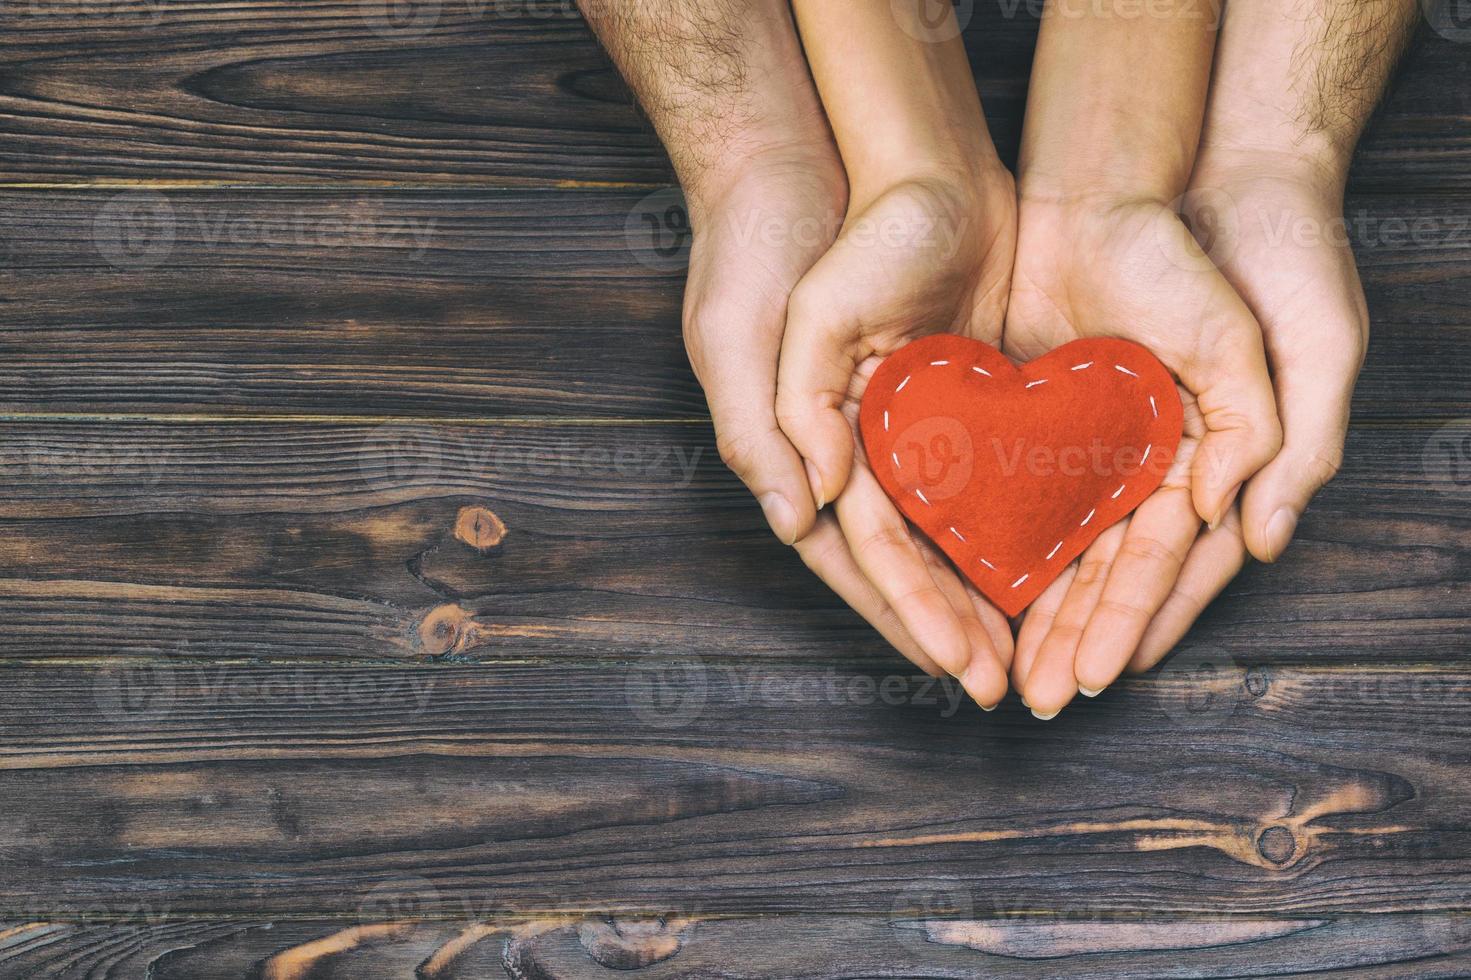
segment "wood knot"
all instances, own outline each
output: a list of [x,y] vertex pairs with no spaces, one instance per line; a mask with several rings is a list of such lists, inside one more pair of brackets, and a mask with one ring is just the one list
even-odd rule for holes
[[1259,698],[1265,695],[1270,685],[1270,678],[1266,669],[1259,666],[1254,666],[1247,671],[1245,679],[1245,686],[1248,693],[1254,698]]
[[474,623],[471,613],[458,605],[446,604],[430,610],[420,622],[417,630],[420,647],[427,656],[439,656],[454,652],[466,645]]
[[1281,866],[1290,863],[1296,853],[1297,845],[1296,837],[1289,828],[1281,825],[1273,825],[1262,830],[1257,839],[1257,851],[1263,859],[1273,864]]
[[659,918],[650,920],[587,920],[578,925],[580,943],[592,959],[608,969],[623,970],[640,969],[668,959],[678,953],[682,946],[685,921]]
[[483,553],[493,549],[501,543],[507,532],[506,525],[497,515],[487,508],[480,506],[466,506],[459,511],[454,528],[455,537],[463,543]]

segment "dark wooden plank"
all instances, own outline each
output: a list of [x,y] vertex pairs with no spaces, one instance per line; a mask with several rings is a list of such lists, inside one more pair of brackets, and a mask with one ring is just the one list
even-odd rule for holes
[[[185,6],[142,0],[88,6],[56,0],[0,5],[0,181],[195,180],[266,183],[338,180],[482,183],[593,181],[668,182],[667,160],[570,0],[429,0],[408,4],[335,0],[303,6],[207,1]],[[1443,33],[1423,28],[1398,86],[1365,140],[1354,171],[1357,187],[1471,187],[1470,87],[1454,24]],[[1016,152],[1040,4],[1023,0],[981,0],[965,4],[967,45],[998,147],[1007,160]]]
[[[778,659],[894,662],[895,655],[770,535],[748,494],[720,463],[705,425],[389,425],[28,422],[5,427],[0,448],[0,657],[363,658],[663,657],[740,655]],[[1248,661],[1460,660],[1471,638],[1471,457],[1465,449],[1471,423],[1446,426],[1366,425],[1351,432],[1346,469],[1306,514],[1294,548],[1276,565],[1249,568],[1208,614],[1195,637]]]
[[710,916],[730,913],[931,914],[938,903],[964,918],[1049,910],[1061,914],[1273,914],[1465,912],[1470,861],[1471,676],[1463,669],[1320,669],[1181,663],[1155,677],[1131,680],[1043,725],[1013,700],[989,716],[961,703],[957,688],[900,672],[764,664],[732,656],[646,666],[237,667],[203,664],[118,669],[10,667],[0,688],[0,792],[7,803],[0,833],[0,905],[43,920],[48,906],[141,915],[351,916],[386,907],[453,919],[583,911]]
[[1119,919],[1107,918],[927,919],[809,915],[734,919],[539,919],[519,924],[409,920],[347,924],[324,921],[173,921],[142,925],[53,922],[0,924],[0,976],[68,980],[148,977],[152,980],[231,980],[258,975],[273,980],[403,980],[486,980],[491,977],[612,978],[634,975],[661,980],[697,977],[845,980],[854,976],[1080,978],[1131,980],[1143,976],[1187,976],[1203,980],[1261,976],[1454,978],[1471,971],[1471,925],[1462,916],[1402,915],[1268,919]]
[[[7,192],[0,198],[0,412],[275,414],[464,417],[548,415],[669,418],[703,415],[704,398],[685,361],[679,327],[682,275],[645,253],[647,194],[627,191],[411,192]],[[1370,295],[1375,337],[1355,405],[1358,419],[1471,416],[1471,198],[1358,197],[1347,214]]]

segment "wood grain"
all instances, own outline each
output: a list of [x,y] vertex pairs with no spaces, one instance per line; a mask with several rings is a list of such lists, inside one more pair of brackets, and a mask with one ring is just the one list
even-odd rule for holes
[[[300,6],[208,0],[183,6],[148,0],[82,4],[64,0],[0,5],[0,181],[214,181],[266,183],[339,181],[489,184],[597,181],[668,183],[668,161],[570,0],[426,0],[398,5],[376,0],[333,0]],[[1401,78],[1362,144],[1354,172],[1356,187],[1400,190],[1408,176],[1421,188],[1471,187],[1470,89],[1459,44],[1423,28]],[[980,0],[969,7],[965,38],[993,134],[1008,161],[1017,146],[1040,4],[1015,0]]]
[[[292,414],[443,417],[546,416],[685,418],[705,414],[705,400],[687,365],[679,332],[682,268],[647,250],[652,232],[637,218],[664,210],[668,200],[631,191],[355,192],[239,191],[0,192],[0,413],[119,413]],[[1471,284],[1471,199],[1362,197],[1350,199],[1347,214],[1371,300],[1374,331],[1355,406],[1357,420],[1471,416],[1471,306],[1462,300]]]
[[963,704],[957,688],[901,672],[765,664],[733,655],[624,666],[252,667],[153,664],[124,669],[10,667],[0,688],[0,793],[7,802],[0,846],[0,906],[27,920],[227,913],[238,916],[427,916],[463,920],[507,915],[861,913],[989,918],[1039,910],[1086,917],[1136,913],[1301,916],[1337,912],[1464,912],[1471,864],[1471,789],[1464,777],[1471,748],[1471,678],[1463,669],[1306,669],[1197,660],[1121,685],[1043,725],[1013,701],[989,716]]
[[[8,426],[0,454],[0,657],[17,659],[116,657],[338,659],[745,656],[892,663],[895,655],[767,531],[757,506],[718,460],[706,425],[496,425],[27,422]],[[1365,425],[1351,433],[1346,470],[1309,509],[1292,550],[1275,566],[1249,568],[1210,612],[1195,638],[1250,660],[1462,660],[1471,637],[1470,456],[1454,471],[1434,466],[1434,427]]]
[[1129,980],[1144,976],[1189,976],[1206,980],[1260,975],[1452,978],[1471,970],[1471,924],[1463,917],[1440,915],[1288,918],[1178,919],[1047,918],[974,920],[811,916],[686,920],[601,918],[533,920],[517,924],[407,920],[358,926],[328,921],[172,921],[138,925],[56,922],[0,923],[0,976],[100,980],[146,976],[154,980],[209,980],[260,976],[280,980],[488,980],[493,977],[591,980],[632,976],[654,980],[699,977],[841,980],[856,976],[918,976],[967,980],[979,976]]

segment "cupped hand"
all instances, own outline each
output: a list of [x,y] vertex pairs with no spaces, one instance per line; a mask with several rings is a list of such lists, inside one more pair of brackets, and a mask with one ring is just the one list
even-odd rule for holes
[[[752,155],[733,184],[691,200],[695,235],[685,299],[684,330],[688,354],[709,403],[721,457],[757,497],[775,534],[786,543],[795,545],[805,563],[909,660],[936,677],[945,673],[919,646],[883,593],[870,582],[832,513],[817,515],[802,460],[775,420],[778,359],[788,316],[789,297],[800,279],[834,243],[846,208],[846,183],[835,152],[784,149]],[[966,598],[964,629],[973,633],[981,613]],[[984,621],[995,631],[997,621],[1009,655],[1010,637],[998,615]],[[976,686],[994,704],[1004,693],[1004,673],[1000,692]],[[961,594],[950,581],[948,594],[959,600]]]
[[[1091,696],[1110,684],[1134,657],[1151,626],[1171,598],[1189,556],[1218,570],[1229,567],[1239,532],[1234,504],[1242,484],[1275,457],[1282,441],[1260,329],[1250,309],[1198,245],[1173,208],[1147,199],[1105,204],[1023,200],[1017,260],[1002,349],[1022,362],[1081,337],[1112,336],[1137,342],[1154,352],[1178,379],[1186,412],[1185,433],[1174,463],[1162,486],[1127,520],[1107,530],[1029,609],[1017,638],[1012,680],[1036,715],[1051,718],[1081,690]],[[1178,600],[1170,613],[1185,612]]]
[[[831,500],[836,524],[819,524],[827,554],[845,549],[856,569],[929,661],[956,677],[982,706],[993,707],[1006,691],[1012,644],[1007,622],[900,514],[867,467],[856,430],[857,405],[876,363],[916,337],[945,330],[997,344],[1005,314],[1015,242],[1015,196],[1011,177],[1003,171],[978,180],[916,179],[886,189],[849,216],[835,244],[802,279],[790,298],[775,401],[779,425],[803,460],[818,509]],[[805,557],[816,552],[805,540],[800,546]],[[839,531],[846,549],[832,536]]]
[[1197,168],[1184,209],[1203,247],[1250,308],[1262,330],[1283,432],[1282,450],[1247,483],[1242,495],[1239,530],[1234,539],[1198,544],[1186,560],[1176,585],[1129,663],[1130,671],[1145,671],[1162,659],[1244,563],[1246,552],[1269,563],[1282,555],[1310,498],[1335,475],[1341,465],[1353,389],[1365,355],[1369,327],[1366,303],[1342,216],[1341,180],[1304,164],[1300,159],[1275,159],[1256,151],[1237,162],[1206,155]]

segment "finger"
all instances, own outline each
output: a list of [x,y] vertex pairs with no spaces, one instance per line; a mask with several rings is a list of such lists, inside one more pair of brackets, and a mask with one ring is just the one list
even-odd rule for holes
[[1085,627],[1076,652],[1076,681],[1080,687],[1099,692],[1117,678],[1135,651],[1149,623],[1165,601],[1178,578],[1182,565],[1201,524],[1186,490],[1165,488],[1150,496],[1132,516],[1096,609]]
[[1014,638],[1011,624],[1006,615],[987,599],[971,583],[965,582],[965,587],[980,620],[989,638],[1004,671],[1008,673],[1014,656]]
[[945,671],[925,654],[904,627],[890,605],[879,596],[855,562],[835,518],[825,513],[818,518],[812,531],[797,542],[796,549],[806,565],[843,600],[874,627],[896,650],[930,676],[943,679]]
[[1151,621],[1127,667],[1128,672],[1138,673],[1148,670],[1166,656],[1183,637],[1203,611],[1240,571],[1246,562],[1246,548],[1242,540],[1240,508],[1233,508],[1218,527],[1203,534],[1192,546],[1170,595]]
[[1281,430],[1259,330],[1249,314],[1245,314],[1251,327],[1232,330],[1202,354],[1208,361],[1182,374],[1181,379],[1195,394],[1206,430],[1196,454],[1191,475],[1192,497],[1196,513],[1210,526],[1220,523],[1244,482],[1274,458],[1282,443]]
[[[814,500],[819,509],[839,496],[849,479],[854,449],[853,430],[841,412],[855,368],[870,352],[861,342],[861,325],[847,317],[828,296],[831,292],[824,284],[832,266],[821,261],[793,293],[789,301],[786,327],[780,354],[775,412],[780,426],[804,461]],[[825,262],[842,257],[831,253]]]
[[1127,532],[1129,522],[1120,522],[1105,530],[1089,547],[1082,556],[1072,582],[1051,626],[1039,647],[1025,686],[1025,699],[1034,715],[1044,720],[1052,718],[1080,692],[1074,672],[1077,649],[1085,628],[1103,595],[1114,562]]
[[1013,684],[1018,691],[1024,690],[1026,680],[1042,642],[1052,626],[1076,574],[1077,564],[1072,562],[1041,594],[1027,609],[1015,642],[1015,652],[1011,674]]
[[988,631],[982,623],[978,609],[953,566],[932,544],[920,539],[917,544],[933,579],[951,605],[962,626],[970,647],[969,665],[959,679],[969,695],[986,710],[993,710],[1007,692],[1007,677],[1005,668]]
[[904,520],[867,469],[855,468],[848,485],[835,504],[836,515],[857,565],[894,612],[923,652],[953,676],[962,679],[970,660],[970,640],[950,601],[936,582]]
[[1332,355],[1315,358],[1308,372],[1289,367],[1279,371],[1280,411],[1284,428],[1284,446],[1274,459],[1248,483],[1241,503],[1246,545],[1255,557],[1270,562],[1282,554],[1293,535],[1300,516],[1314,495],[1336,475],[1342,462],[1353,388],[1360,360],[1352,355],[1336,364],[1328,363]]
[[760,375],[749,366],[728,365],[721,368],[714,379],[706,383],[706,392],[716,433],[716,446],[721,459],[745,484],[758,501],[772,531],[784,544],[791,545],[811,531],[816,514],[801,458],[778,427],[770,407],[772,392],[763,393]]

